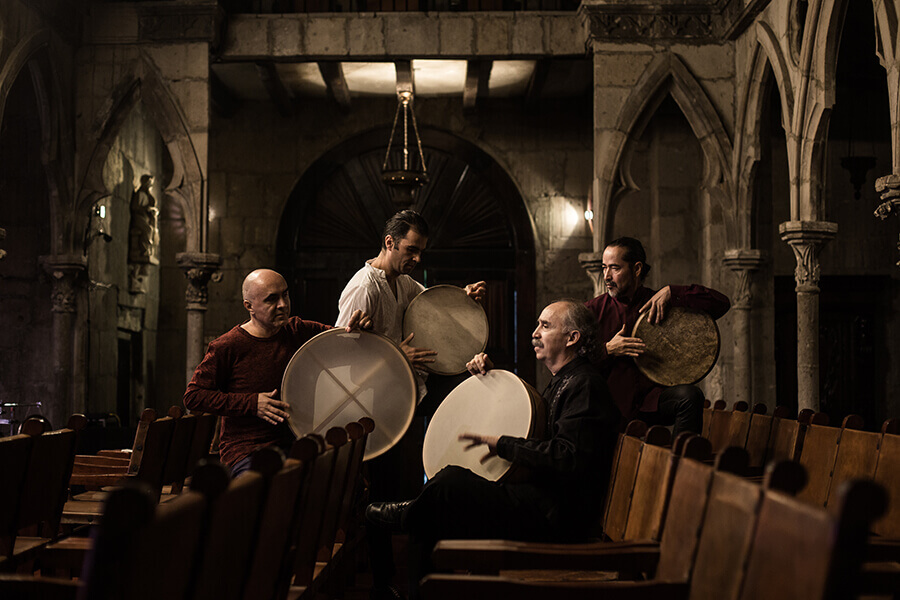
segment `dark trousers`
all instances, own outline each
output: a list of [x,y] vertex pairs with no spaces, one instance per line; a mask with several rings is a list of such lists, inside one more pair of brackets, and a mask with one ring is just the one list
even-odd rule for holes
[[637,417],[649,425],[673,425],[673,440],[680,432],[687,431],[702,434],[702,410],[705,397],[701,389],[694,385],[680,385],[664,389],[660,395],[657,412],[639,412]]

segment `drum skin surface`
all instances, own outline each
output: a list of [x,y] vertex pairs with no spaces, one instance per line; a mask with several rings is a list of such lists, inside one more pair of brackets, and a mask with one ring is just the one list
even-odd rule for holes
[[707,375],[716,363],[720,347],[720,335],[714,319],[704,312],[682,307],[670,307],[662,323],[655,325],[648,321],[649,310],[641,314],[633,330],[632,337],[640,338],[646,346],[645,352],[634,360],[639,370],[651,380],[661,385],[668,386],[697,383]]
[[487,317],[481,305],[467,296],[464,289],[448,285],[438,285],[426,289],[411,301],[404,315],[403,324],[403,339],[411,333],[415,333],[411,346],[436,350],[435,362],[423,365],[425,369],[435,374],[456,375],[466,371],[466,363],[486,348],[489,330]]
[[511,463],[497,456],[491,457],[484,464],[480,462],[487,452],[487,447],[482,445],[466,451],[468,443],[457,440],[461,433],[523,437],[536,436],[543,432],[546,419],[546,412],[543,400],[536,390],[512,373],[495,368],[484,375],[473,375],[451,391],[438,408],[430,422],[424,439],[423,460],[426,475],[430,478],[446,466],[455,465],[464,467],[489,480],[497,481],[506,477],[511,468]]
[[416,405],[417,385],[413,371],[404,353],[388,338],[372,332],[347,332],[340,327],[316,335],[306,342],[294,355],[286,368],[281,387],[281,398],[290,405],[289,425],[297,437],[310,433],[324,434],[331,427],[343,427],[365,415],[375,420],[375,430],[369,435],[364,460],[368,460],[385,452],[400,440],[411,422]]

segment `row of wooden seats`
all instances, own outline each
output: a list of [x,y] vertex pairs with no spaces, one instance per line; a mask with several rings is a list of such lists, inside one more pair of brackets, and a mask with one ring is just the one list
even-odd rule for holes
[[370,418],[343,428],[331,428],[324,439],[313,434],[297,440],[283,464],[279,451],[267,447],[254,454],[252,470],[231,481],[224,465],[205,461],[193,474],[189,490],[169,502],[158,504],[155,491],[144,483],[135,480],[108,493],[103,516],[96,528],[78,581],[30,576],[0,578],[0,598],[76,598],[141,599],[145,598],[238,600],[311,597],[325,588],[354,537],[350,513],[367,436],[375,427]]
[[[746,473],[749,456],[742,448],[729,448],[717,455],[715,476],[709,461],[711,446],[704,438],[682,434],[669,452],[667,430],[633,423],[622,437],[605,517],[611,539],[632,540],[581,544],[534,544],[496,540],[444,540],[435,548],[434,563],[442,569],[505,575],[500,579],[442,576],[428,578],[423,588],[428,598],[509,593],[526,596],[551,593],[577,597],[614,593],[630,598],[668,596],[699,598],[819,598],[835,591],[840,598],[857,570],[868,522],[884,507],[883,490],[875,484],[859,483],[827,511],[788,497],[803,487],[803,469],[797,463],[781,462],[767,480],[766,492],[752,481],[729,473]],[[595,579],[597,570],[651,575],[653,582],[585,584],[584,579]],[[580,584],[567,583],[561,589],[558,580],[582,580]],[[640,466],[632,466],[637,453]]]

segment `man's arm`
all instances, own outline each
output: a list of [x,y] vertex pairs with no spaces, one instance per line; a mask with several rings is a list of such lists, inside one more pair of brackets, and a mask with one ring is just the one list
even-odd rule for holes
[[370,317],[376,314],[377,302],[376,296],[365,286],[358,285],[351,287],[345,288],[338,302],[339,308],[339,313],[334,327],[347,327],[356,311],[361,311]]
[[190,410],[210,412],[220,416],[237,417],[254,415],[257,411],[257,393],[229,393],[221,391],[223,385],[225,373],[229,367],[222,359],[222,354],[211,347],[204,358],[196,369],[183,397],[184,406]]
[[703,311],[716,319],[724,315],[730,308],[730,301],[726,296],[715,290],[694,284],[689,286],[672,285],[666,286],[657,291],[649,301],[642,306],[640,312],[649,311],[648,317],[651,323],[659,324],[664,318],[669,306],[685,307]]

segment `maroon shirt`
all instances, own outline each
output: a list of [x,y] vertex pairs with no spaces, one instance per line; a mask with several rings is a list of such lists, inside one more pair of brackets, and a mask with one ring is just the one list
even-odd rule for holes
[[[597,339],[601,341],[597,365],[607,377],[607,382],[614,400],[625,419],[633,419],[637,412],[655,412],[658,407],[658,397],[665,387],[650,381],[636,366],[633,357],[612,357],[607,354],[605,344],[614,337],[625,326],[625,336],[630,337],[639,315],[639,311],[656,292],[642,285],[627,304],[616,299],[605,293],[584,303],[598,319],[599,327]],[[698,285],[680,286],[671,284],[671,307],[685,307],[702,310],[717,320],[731,308],[729,299],[717,291]]]
[[188,385],[183,400],[187,409],[210,412],[223,417],[219,446],[221,460],[231,467],[259,446],[290,442],[294,437],[287,423],[272,425],[257,416],[257,394],[280,389],[284,372],[292,356],[308,339],[332,327],[311,321],[305,321],[292,316],[283,328],[271,338],[258,338],[250,334],[240,326],[235,327],[210,343],[207,352]]

